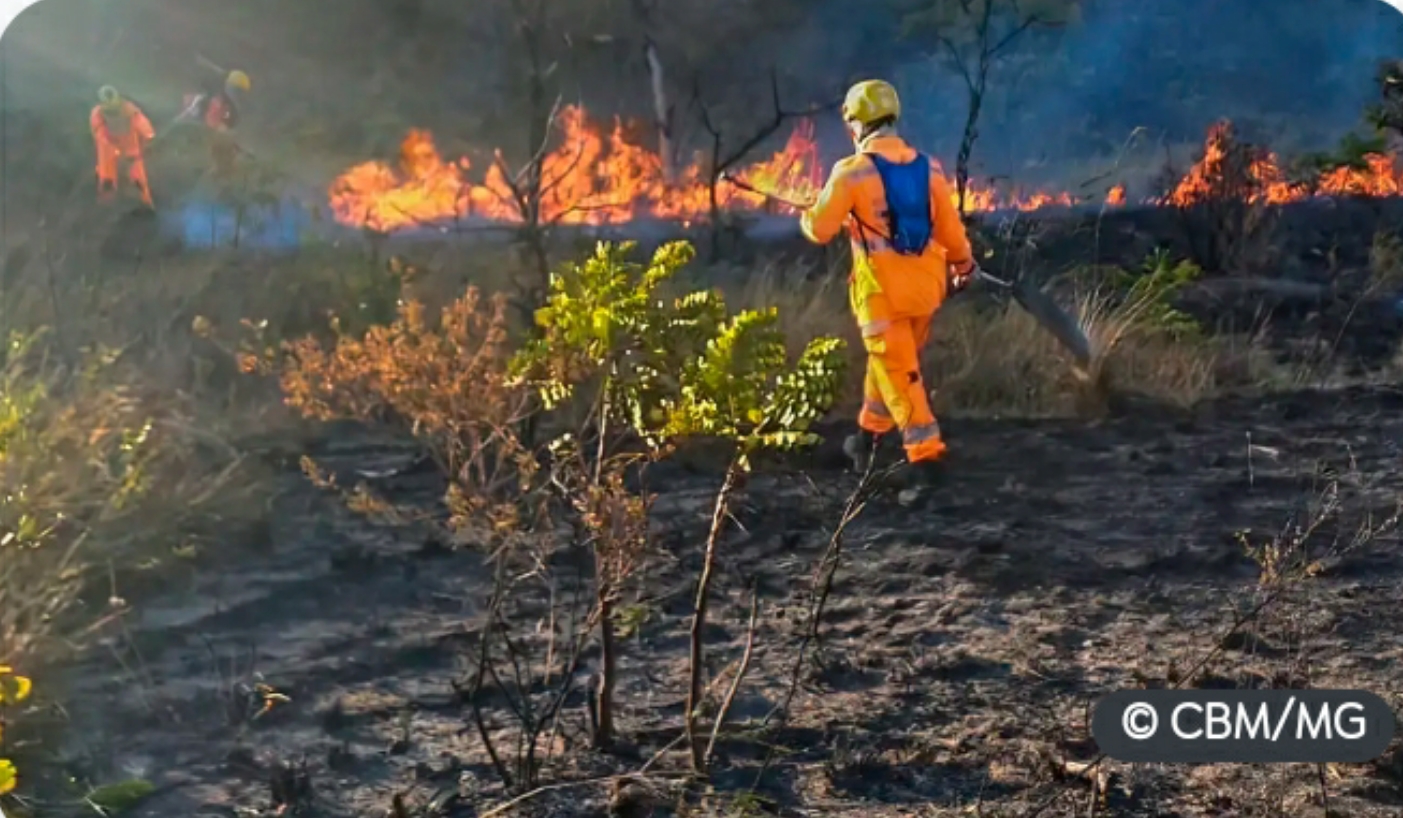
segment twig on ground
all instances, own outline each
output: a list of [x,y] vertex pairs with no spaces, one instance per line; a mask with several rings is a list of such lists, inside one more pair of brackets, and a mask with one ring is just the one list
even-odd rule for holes
[[[876,459],[875,442],[867,466],[857,485],[846,501],[843,513],[831,536],[828,544],[815,569],[813,586],[815,590],[803,636],[797,648],[788,686],[783,701],[768,713],[762,722],[762,728],[769,728],[775,718],[779,717],[779,728],[783,727],[788,721],[793,702],[799,688],[810,645],[818,640],[823,610],[831,590],[836,571],[841,561],[843,541],[848,527],[862,514],[867,505],[886,483],[886,478],[900,468],[900,464],[888,467],[879,472],[874,471]],[[757,788],[774,762],[777,750],[772,746],[756,775],[752,789]]]
[[749,669],[753,653],[759,613],[758,586],[752,585],[751,606],[745,646],[739,666],[714,721],[710,737],[703,756],[703,766],[708,765],[721,731],[732,707],[741,685]]
[[601,785],[648,778],[689,778],[690,773],[674,772],[676,773],[657,773],[649,776],[638,773],[629,773],[540,786],[514,797],[503,803],[479,814],[478,818],[494,818],[505,814],[510,810],[524,803],[547,793],[593,785]]
[[814,574],[814,595],[805,627],[790,674],[790,682],[783,702],[768,714],[765,720],[766,727],[777,713],[785,719],[799,687],[803,669],[810,645],[820,641],[820,628],[822,616],[842,555],[842,547],[848,527],[859,517],[885,480],[899,465],[875,473],[873,462],[869,461],[868,468],[847,500],[838,524],[832,533],[828,544],[816,567]]

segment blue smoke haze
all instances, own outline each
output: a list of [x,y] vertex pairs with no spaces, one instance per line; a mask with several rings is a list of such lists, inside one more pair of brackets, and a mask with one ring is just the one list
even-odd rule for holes
[[[1054,177],[1056,165],[1114,155],[1137,126],[1146,128],[1150,146],[1199,142],[1211,121],[1230,117],[1244,134],[1285,153],[1328,146],[1346,132],[1361,126],[1363,108],[1378,96],[1373,74],[1380,58],[1403,57],[1403,15],[1379,0],[1092,0],[1085,5],[1081,22],[1053,34],[1039,34],[1001,66],[991,81],[975,153],[976,172],[984,176],[1007,174],[1020,181],[1044,171]],[[966,97],[962,81],[938,62],[924,56],[902,64],[893,74],[906,99],[908,134],[952,164],[963,124]]]

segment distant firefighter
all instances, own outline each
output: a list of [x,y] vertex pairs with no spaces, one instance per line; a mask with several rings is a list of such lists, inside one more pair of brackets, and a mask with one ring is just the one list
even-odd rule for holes
[[136,104],[125,99],[111,86],[104,86],[99,91],[99,104],[93,108],[90,117],[90,126],[96,149],[96,169],[98,180],[98,196],[100,201],[112,200],[118,190],[119,165],[126,161],[128,179],[139,191],[143,203],[150,208],[154,208],[143,156],[143,146],[155,137],[154,130],[149,120]]
[[230,132],[240,121],[241,97],[251,89],[250,79],[246,73],[240,70],[233,70],[222,76],[204,81],[197,92],[184,95],[183,111],[176,121],[198,121],[205,125],[210,136],[210,149],[215,171],[221,177],[228,177],[232,172],[240,150]]

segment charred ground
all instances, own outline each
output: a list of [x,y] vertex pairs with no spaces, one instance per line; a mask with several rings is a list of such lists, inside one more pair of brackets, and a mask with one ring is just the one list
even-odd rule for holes
[[[785,469],[755,476],[737,513],[738,531],[725,542],[723,584],[710,638],[721,689],[744,652],[752,590],[759,598],[753,663],[720,746],[710,810],[867,815],[960,814],[978,803],[987,815],[1079,814],[1093,789],[1067,763],[1094,760],[1085,720],[1092,701],[1113,689],[1138,685],[1364,687],[1395,698],[1397,646],[1390,618],[1402,568],[1392,536],[1350,547],[1357,530],[1386,521],[1399,488],[1393,426],[1403,395],[1381,388],[1214,401],[1188,413],[1147,410],[1102,423],[951,421],[952,477],[947,490],[910,508],[879,498],[852,530],[824,623],[819,660],[804,672],[795,715],[780,729],[760,724],[785,695],[812,573],[856,478],[842,475],[831,448],[801,471]],[[70,771],[98,781],[140,772],[158,789],[133,815],[230,815],[269,809],[279,763],[305,764],[315,794],[303,803],[316,815],[379,815],[400,792],[413,810],[437,800],[445,813],[475,815],[500,796],[459,689],[485,614],[481,606],[492,571],[482,560],[399,530],[369,526],[292,474],[282,479],[266,533],[221,541],[211,563],[170,592],[146,595],[112,647],[73,667],[67,686]],[[622,746],[613,756],[587,752],[583,693],[572,695],[547,763],[558,781],[625,774],[654,758],[653,776],[547,792],[521,813],[542,815],[671,814],[691,585],[719,477],[674,473],[654,476],[656,548],[627,609],[634,628],[622,650]],[[1154,768],[1109,764],[1105,808],[1117,815],[1311,814],[1322,807],[1314,771],[1295,768]],[[1322,575],[1237,629],[1233,620],[1268,592],[1236,532],[1269,541],[1324,518],[1302,547],[1327,564]],[[1375,764],[1333,770],[1326,797],[1339,814],[1383,817],[1400,809],[1397,751]],[[345,478],[405,465],[414,452],[341,431],[307,449]],[[432,475],[374,481],[395,498],[431,506],[441,489]],[[513,721],[513,681],[484,692],[488,724],[504,732]],[[550,617],[545,595],[514,598],[508,617],[528,624]],[[259,702],[244,691],[258,678],[292,699],[255,721]],[[558,565],[562,596],[581,566]],[[528,626],[523,650],[541,655]]]

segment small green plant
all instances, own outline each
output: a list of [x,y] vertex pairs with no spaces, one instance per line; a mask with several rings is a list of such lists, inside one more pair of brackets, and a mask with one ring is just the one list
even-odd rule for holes
[[[702,638],[717,547],[735,491],[759,450],[790,450],[816,441],[807,429],[827,412],[838,394],[843,366],[843,340],[817,337],[790,366],[776,308],[729,314],[721,293],[702,289],[668,302],[657,291],[694,257],[690,243],[672,243],[658,248],[646,266],[626,260],[635,244],[601,244],[588,260],[551,277],[546,305],[535,316],[542,333],[513,360],[513,372],[535,384],[548,407],[556,407],[591,383],[585,414],[589,445],[579,446],[579,435],[566,438],[575,484],[587,488],[608,484],[623,488],[622,470],[641,459],[659,459],[688,439],[709,438],[731,446],[730,465],[718,492],[694,608],[686,728],[697,770],[706,764],[696,722],[702,689]],[[610,601],[624,575],[599,579],[610,588],[600,594],[602,641],[606,644],[605,673],[612,676],[612,649],[615,625]],[[644,454],[630,456],[623,447],[629,437],[644,444]],[[593,529],[596,555],[609,538]],[[599,699],[600,724],[610,703]],[[612,690],[611,677],[599,689]],[[607,520],[596,515],[594,529]],[[634,514],[645,514],[645,507],[634,507]]]
[[134,808],[155,791],[155,785],[144,779],[135,778],[98,787],[84,797],[84,801],[102,815],[113,816],[125,813]]
[[0,662],[15,662],[53,627],[56,618],[72,600],[81,575],[81,546],[98,532],[109,535],[150,527],[137,519],[151,510],[142,504],[157,497],[150,489],[167,467],[175,466],[167,440],[157,440],[152,412],[113,373],[115,353],[104,349],[86,349],[78,365],[70,368],[54,366],[41,349],[44,332],[11,335],[0,359]]
[[1167,333],[1179,339],[1196,337],[1201,329],[1194,319],[1174,306],[1174,300],[1187,287],[1202,278],[1202,269],[1192,261],[1185,259],[1176,262],[1168,250],[1159,247],[1147,257],[1137,274],[1122,272],[1117,283],[1126,289],[1120,303],[1128,318],[1132,318],[1141,327],[1149,330]]
[[[709,439],[729,446],[729,465],[717,497],[694,609],[689,693],[686,719],[695,768],[704,768],[703,745],[696,733],[696,717],[702,691],[702,643],[710,582],[731,499],[757,452],[799,448],[817,440],[808,427],[825,414],[837,396],[843,368],[843,340],[825,337],[812,340],[791,365],[776,308],[729,313],[719,291],[701,290],[668,301],[657,291],[693,259],[694,251],[689,243],[677,242],[661,246],[646,265],[627,260],[635,244],[599,244],[591,257],[551,277],[547,303],[535,316],[541,334],[518,353],[511,367],[515,375],[536,388],[549,409],[575,398],[584,404],[585,425],[558,440],[556,462],[571,478],[555,481],[587,496],[607,485],[623,492],[622,476],[630,466],[667,456],[686,440]],[[615,622],[611,602],[623,577],[617,559],[610,575],[606,559],[615,549],[603,548],[620,528],[621,519],[597,514],[586,525],[601,571],[600,623],[606,677],[611,676]],[[630,548],[642,548],[646,525],[632,538]],[[602,694],[598,703],[601,724],[610,705]],[[646,514],[646,505],[632,505],[630,520]],[[630,439],[642,444],[642,452],[629,452]],[[612,690],[612,678],[604,679],[600,693]],[[628,506],[619,497],[614,506]]]

